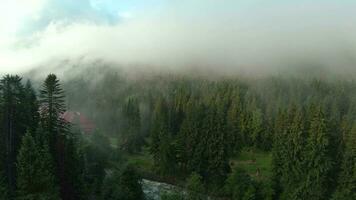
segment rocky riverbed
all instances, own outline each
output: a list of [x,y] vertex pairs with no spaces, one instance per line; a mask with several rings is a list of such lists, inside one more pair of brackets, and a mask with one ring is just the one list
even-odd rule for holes
[[145,179],[142,180],[142,185],[143,191],[145,195],[148,200],[161,200],[160,195],[166,193],[178,192],[182,192],[184,191],[180,188],[176,186],[170,184],[153,181]]

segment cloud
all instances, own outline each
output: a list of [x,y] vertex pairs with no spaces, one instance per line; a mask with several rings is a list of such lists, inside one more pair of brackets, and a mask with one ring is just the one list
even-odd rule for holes
[[[238,3],[232,0],[222,1],[210,0],[184,1],[167,3],[157,9],[153,8],[137,11],[133,14],[129,11],[120,13],[128,17],[123,17],[115,23],[107,23],[87,16],[101,16],[97,19],[107,19],[100,14],[88,15],[80,7],[80,11],[75,10],[71,12],[79,14],[69,18],[69,22],[62,17],[51,19],[43,29],[30,37],[17,41],[18,48],[10,50],[0,49],[0,53],[5,58],[0,61],[0,66],[8,66],[0,71],[12,69],[17,70],[29,69],[33,67],[63,59],[83,59],[87,62],[102,60],[128,68],[143,68],[165,70],[184,71],[193,67],[226,72],[264,73],[301,65],[325,66],[335,71],[348,70],[354,70],[356,61],[356,15],[354,11],[356,7],[354,3],[339,3],[331,1],[310,3],[282,3],[268,4]],[[84,8],[91,5],[90,1]],[[62,16],[72,16],[67,13]]]

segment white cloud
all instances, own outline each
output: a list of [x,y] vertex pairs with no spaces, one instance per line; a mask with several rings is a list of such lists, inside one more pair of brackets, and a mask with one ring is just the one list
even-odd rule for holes
[[[356,53],[356,22],[356,16],[353,12],[352,6],[330,5],[321,8],[311,3],[307,10],[303,7],[278,6],[263,8],[261,7],[252,11],[224,7],[224,3],[215,3],[216,7],[204,7],[204,1],[200,1],[199,8],[187,9],[189,3],[181,4],[177,7],[169,6],[161,10],[135,14],[135,17],[115,25],[103,25],[86,22],[74,22],[64,25],[59,22],[53,23],[42,32],[32,37],[30,45],[24,48],[8,49],[0,49],[0,55],[5,58],[0,60],[0,66],[8,66],[0,69],[0,71],[4,71],[26,69],[56,60],[65,59],[74,59],[84,56],[88,61],[99,59],[128,66],[155,66],[167,69],[181,70],[193,66],[200,66],[228,71],[239,69],[246,71],[262,73],[278,66],[288,64],[293,64],[299,60],[340,67],[349,66]],[[131,17],[130,13],[120,13]]]

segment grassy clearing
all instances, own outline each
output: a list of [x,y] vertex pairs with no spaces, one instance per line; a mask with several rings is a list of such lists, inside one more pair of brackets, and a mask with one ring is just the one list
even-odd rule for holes
[[250,149],[243,149],[235,158],[231,159],[230,163],[232,169],[239,167],[245,170],[253,177],[257,179],[267,179],[272,176],[271,175],[271,166],[272,158],[271,153],[267,152],[263,152],[258,150]]
[[147,148],[144,148],[140,153],[127,155],[126,154],[126,158],[128,162],[128,164],[131,164],[137,167],[138,169],[143,171],[152,172],[153,168],[153,159],[149,152]]
[[117,149],[118,147],[118,141],[117,137],[109,137],[109,141],[112,148]]

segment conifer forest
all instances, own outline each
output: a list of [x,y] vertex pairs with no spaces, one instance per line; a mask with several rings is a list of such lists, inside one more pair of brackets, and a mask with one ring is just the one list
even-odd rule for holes
[[356,200],[356,0],[104,0],[0,0],[0,200]]
[[[16,75],[6,75],[2,77],[0,86],[1,102],[1,189],[1,199],[69,199],[138,200],[146,198],[142,188],[142,179],[164,182],[177,186],[182,190],[161,194],[161,199],[252,199],[316,199],[355,200],[356,160],[356,82],[351,81],[275,77],[252,79],[227,78],[211,79],[199,77],[171,75],[154,75],[144,79],[130,79],[111,69],[103,70],[102,78],[97,78],[94,88],[91,83],[97,72],[93,71],[63,82],[55,74],[50,74],[41,82],[33,82]],[[67,117],[70,113],[74,113],[72,117]]]

